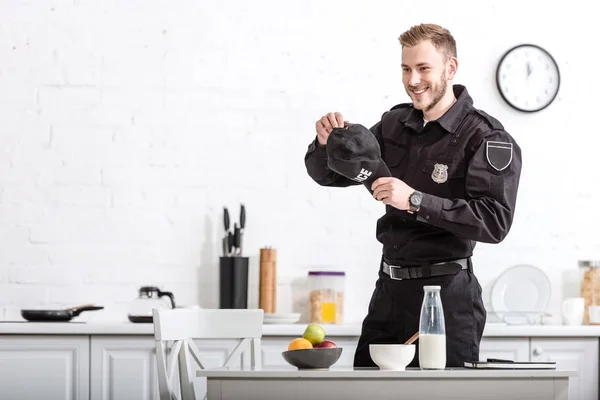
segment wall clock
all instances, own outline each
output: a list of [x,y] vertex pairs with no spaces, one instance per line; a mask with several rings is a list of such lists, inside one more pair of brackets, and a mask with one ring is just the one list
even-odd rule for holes
[[531,44],[521,44],[510,49],[505,53],[499,62],[496,75],[497,87],[504,100],[514,109],[524,112],[534,112],[539,111],[549,106],[557,96],[560,85],[560,75],[558,66],[551,54],[539,46]]

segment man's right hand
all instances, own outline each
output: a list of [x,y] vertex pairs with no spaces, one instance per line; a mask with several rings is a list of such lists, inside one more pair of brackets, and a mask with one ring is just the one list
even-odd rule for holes
[[324,116],[316,122],[316,131],[318,139],[319,144],[325,146],[328,138],[333,129],[338,127],[340,128],[344,127],[344,120],[342,114],[338,112],[330,112]]

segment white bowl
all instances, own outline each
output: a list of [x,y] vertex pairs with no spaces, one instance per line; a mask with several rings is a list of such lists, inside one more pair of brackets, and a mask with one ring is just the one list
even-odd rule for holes
[[378,365],[381,370],[385,370],[404,371],[406,367],[413,359],[415,355],[415,344],[403,345],[405,344],[371,344],[369,347],[370,355],[373,361]]

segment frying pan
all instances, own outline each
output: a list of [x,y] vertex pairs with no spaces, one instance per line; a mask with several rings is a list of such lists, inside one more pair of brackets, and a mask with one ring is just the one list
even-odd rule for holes
[[29,321],[36,322],[65,321],[69,321],[80,314],[81,312],[86,311],[100,310],[104,308],[103,306],[95,306],[90,304],[59,310],[21,310],[22,317]]

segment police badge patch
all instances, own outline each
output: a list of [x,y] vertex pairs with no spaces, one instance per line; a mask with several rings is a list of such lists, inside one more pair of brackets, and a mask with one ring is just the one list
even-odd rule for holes
[[486,157],[488,162],[492,167],[498,171],[502,171],[507,168],[510,164],[512,160],[513,151],[513,147],[512,143],[505,142],[491,141],[486,141]]
[[446,182],[448,178],[448,166],[443,164],[434,164],[434,169],[431,175],[433,181],[439,184]]

